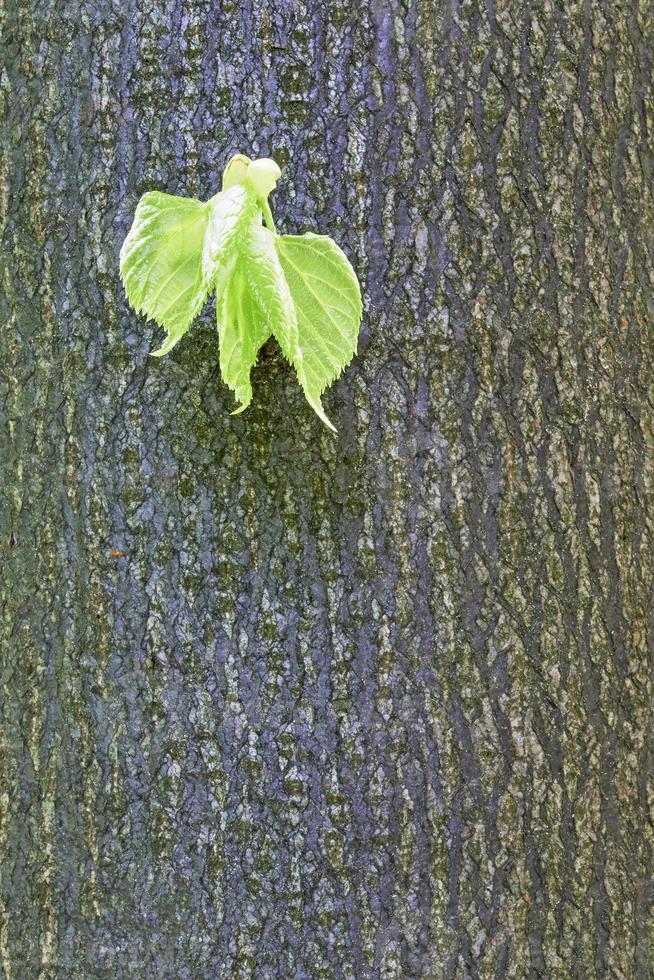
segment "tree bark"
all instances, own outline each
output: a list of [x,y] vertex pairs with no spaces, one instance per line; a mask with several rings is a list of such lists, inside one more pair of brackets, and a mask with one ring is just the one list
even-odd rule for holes
[[[652,482],[653,11],[645,3],[590,0],[516,2],[421,0],[193,0],[31,0],[3,5],[2,214],[2,702],[0,712],[0,973],[7,978],[640,978],[654,975],[652,753],[653,587]],[[217,370],[217,335],[211,306],[168,358],[149,359],[163,333],[129,309],[118,276],[118,253],[140,195],[151,188],[208,199],[233,152],[273,156],[285,170],[272,204],[280,231],[330,233],[349,255],[364,285],[365,311],[358,357],[324,397],[337,437],[315,419],[279,350],[268,345],[255,372],[255,402],[240,418]]]

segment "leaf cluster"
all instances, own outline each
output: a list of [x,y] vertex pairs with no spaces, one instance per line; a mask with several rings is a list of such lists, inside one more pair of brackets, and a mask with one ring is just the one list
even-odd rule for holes
[[153,356],[166,355],[187,331],[213,289],[215,293],[221,375],[240,403],[233,414],[241,413],[252,401],[250,373],[262,345],[273,335],[293,368],[309,403],[325,424],[334,430],[320,403],[323,390],[338,377],[355,353],[362,312],[361,294],[356,275],[345,254],[330,237],[315,234],[279,235],[275,229],[268,198],[282,173],[274,160],[234,156],[225,169],[221,191],[206,202],[153,191],[142,196],[120,254],[120,272],[130,304],[166,329],[167,338]]

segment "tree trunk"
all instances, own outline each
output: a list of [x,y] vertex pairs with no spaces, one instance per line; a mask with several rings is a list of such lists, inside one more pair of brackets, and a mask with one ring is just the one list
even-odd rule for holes
[[[654,961],[652,767],[652,482],[653,155],[652,12],[637,1],[435,2],[428,0],[195,0],[7,1],[3,14],[2,238],[2,697],[0,739],[0,972],[5,978],[543,978],[648,977]],[[337,437],[315,418],[277,347],[268,345],[255,371],[255,402],[240,418],[217,370],[218,343],[211,306],[167,359],[148,358],[164,334],[128,308],[118,273],[118,253],[140,195],[151,188],[208,199],[218,188],[223,165],[237,151],[276,158],[284,172],[272,202],[280,231],[330,233],[350,256],[363,284],[365,312],[357,358],[324,397]]]

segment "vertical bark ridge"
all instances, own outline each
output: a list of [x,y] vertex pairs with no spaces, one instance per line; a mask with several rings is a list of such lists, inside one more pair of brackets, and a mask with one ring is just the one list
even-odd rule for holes
[[[652,961],[652,343],[652,17],[645,4],[596,1],[444,4],[410,0],[222,2],[62,2],[6,4],[2,12],[0,395],[4,420],[1,461],[0,965],[6,977],[646,977]],[[278,351],[267,349],[255,374],[254,404],[238,419],[219,375],[212,304],[170,358],[148,359],[161,332],[128,310],[118,276],[118,252],[140,194],[154,188],[206,198],[216,191],[224,162],[236,151],[275,157],[285,169],[274,203],[280,230],[330,232],[346,250],[364,283],[365,313],[357,359],[324,398],[339,437],[318,427]]]

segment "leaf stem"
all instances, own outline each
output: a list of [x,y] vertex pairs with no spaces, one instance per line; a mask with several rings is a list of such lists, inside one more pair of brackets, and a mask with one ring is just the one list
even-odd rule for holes
[[268,228],[273,234],[278,235],[270,207],[267,199],[262,199],[261,204],[265,223]]

